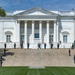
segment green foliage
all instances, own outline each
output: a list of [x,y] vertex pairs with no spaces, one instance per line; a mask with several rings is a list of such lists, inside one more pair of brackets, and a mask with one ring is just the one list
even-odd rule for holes
[[0,17],[5,17],[6,15],[5,10],[0,7]]

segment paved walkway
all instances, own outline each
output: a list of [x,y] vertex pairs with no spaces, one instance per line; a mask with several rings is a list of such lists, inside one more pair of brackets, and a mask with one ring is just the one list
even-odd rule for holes
[[28,49],[30,50],[26,49],[9,49],[7,52],[8,55],[2,58],[6,59],[3,61],[3,66],[75,66],[73,58],[75,53],[75,50],[71,50],[71,56],[68,55],[68,49],[45,49],[47,50],[43,49]]

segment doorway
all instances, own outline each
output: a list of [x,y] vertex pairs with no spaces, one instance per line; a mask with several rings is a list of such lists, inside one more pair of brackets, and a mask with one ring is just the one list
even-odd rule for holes
[[53,43],[53,35],[49,35],[49,42],[50,44]]

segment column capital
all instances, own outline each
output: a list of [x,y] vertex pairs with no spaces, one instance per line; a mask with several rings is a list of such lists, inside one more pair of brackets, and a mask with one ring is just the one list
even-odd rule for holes
[[40,23],[42,23],[41,19],[39,22]]
[[34,20],[32,20],[32,23],[34,23]]
[[17,20],[17,23],[20,23],[20,20]]
[[26,19],[24,22],[25,23],[27,23]]
[[55,22],[54,20],[54,26],[58,25],[57,24],[56,20]]
[[54,23],[57,23],[56,19],[55,21],[54,19]]
[[51,22],[49,21],[48,19],[47,23]]
[[59,23],[59,21],[57,21],[57,26]]

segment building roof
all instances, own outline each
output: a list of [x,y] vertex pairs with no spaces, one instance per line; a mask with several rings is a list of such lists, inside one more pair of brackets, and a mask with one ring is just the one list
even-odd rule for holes
[[[6,13],[7,14],[7,16],[23,15],[22,14],[26,14],[27,15],[30,14],[30,15],[47,15],[47,14],[49,15],[49,14],[60,15],[60,16],[74,16],[75,15],[75,12],[74,11],[52,11],[52,10],[45,10],[46,9],[40,8],[40,7],[36,7],[28,10],[17,10],[13,12],[8,12]],[[29,13],[27,14],[27,13]]]

